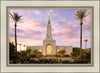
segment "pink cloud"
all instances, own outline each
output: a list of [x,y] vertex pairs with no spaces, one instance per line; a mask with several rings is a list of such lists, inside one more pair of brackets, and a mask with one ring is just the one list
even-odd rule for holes
[[72,40],[66,42],[65,44],[68,44],[66,45],[71,44],[75,44],[79,42],[79,38],[75,39],[77,38],[73,38]]
[[70,25],[73,23],[70,21],[69,20],[67,24]]
[[[45,36],[45,34],[42,33],[45,33],[46,29],[44,29],[45,27],[43,21],[40,20],[40,21],[37,22],[37,21],[34,20],[35,19],[27,20],[27,21],[25,21],[23,23],[19,23],[17,24],[17,30],[21,30],[21,31],[17,31],[17,38],[18,38],[18,42],[21,42],[21,43],[26,43],[27,45],[32,45],[32,42],[35,43],[33,45],[39,44],[40,43],[40,40],[42,42],[43,39],[45,38],[43,36]],[[14,31],[14,26],[12,22],[10,22],[10,40],[14,40],[14,33],[11,32]],[[31,39],[32,40],[32,42],[27,42],[27,40]],[[12,28],[13,30],[11,30]],[[13,26],[12,25],[13,25]],[[12,35],[13,35],[13,36]],[[12,37],[11,36],[12,36]],[[41,36],[41,37],[40,37]],[[33,41],[34,41],[34,42]],[[37,42],[37,43],[36,43]]]
[[44,29],[42,28],[44,25],[45,24],[41,21],[38,21],[38,22],[33,19],[30,20],[28,20],[23,23],[21,23],[17,24],[21,26],[18,26],[18,28],[23,30],[27,32],[29,31],[27,30],[34,30],[32,31],[37,30],[41,31],[39,30],[44,31],[40,29]]
[[67,29],[63,28],[62,31],[71,32],[70,28]]
[[84,19],[85,21],[83,23],[84,28],[89,29],[91,25],[91,17],[92,19],[91,14],[91,10],[88,10],[87,13],[88,14]]
[[[46,29],[45,22],[42,21],[41,17],[38,18],[36,17],[35,16],[36,15],[42,14],[40,15],[45,16],[45,14],[43,15],[41,10],[41,13],[39,9],[39,11],[35,10],[34,12],[32,11],[20,11],[19,9],[18,13],[22,15],[24,19],[22,23],[18,23],[17,28],[18,32],[17,34],[18,38],[18,42],[21,42],[27,45],[39,45],[40,42],[43,42],[43,40],[46,36],[46,31],[47,31]],[[62,16],[57,13],[54,13],[53,10],[48,10],[48,12],[52,15],[51,18],[52,29],[53,39],[56,40],[57,43],[68,45],[76,44],[76,45],[78,44],[79,46],[80,30],[80,25],[76,23],[80,22],[78,21],[76,22],[72,21],[68,21],[67,18],[62,17]],[[89,30],[89,29],[91,25],[91,14],[90,14],[84,19],[83,28],[83,41],[84,43],[84,39],[88,38],[90,41],[90,34],[89,35],[87,31]],[[10,28],[14,28],[14,24],[12,20],[10,20]],[[11,40],[14,40],[14,36],[13,35],[13,39],[11,36]],[[47,23],[46,18],[44,18],[43,17],[43,21],[44,19]],[[34,18],[36,19],[33,19],[33,17],[34,16]],[[21,30],[21,31],[18,30],[22,29]],[[33,16],[31,15],[33,14]],[[88,32],[90,33],[90,31]],[[14,35],[14,33],[12,34]],[[89,13],[89,10],[88,11]],[[32,16],[29,16],[30,15]]]
[[[23,38],[18,38],[17,43],[20,44],[20,43],[27,46],[28,45],[29,46],[33,46],[34,44],[34,46],[39,44],[39,43],[43,41],[41,38],[41,40],[31,39],[31,40]],[[14,38],[10,38],[11,43],[13,41],[14,43],[15,39]]]
[[50,10],[50,12],[53,12],[53,10]]
[[[59,29],[54,30],[53,34],[54,38],[55,38],[65,41],[63,40],[68,40],[70,38],[71,39],[72,38],[76,38],[80,36],[76,34],[78,33],[75,32],[79,31],[79,26],[75,26],[77,25],[72,23],[74,22],[69,21],[68,23],[67,21],[67,24],[61,26],[63,27],[58,28],[60,27],[56,27]],[[58,26],[59,26],[59,25],[58,24]]]
[[37,10],[35,10],[34,13],[38,15],[40,15],[41,12]]

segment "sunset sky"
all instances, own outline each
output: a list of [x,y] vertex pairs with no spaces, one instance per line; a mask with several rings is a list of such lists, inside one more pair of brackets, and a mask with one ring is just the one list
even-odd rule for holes
[[[29,46],[43,45],[43,41],[46,37],[48,18],[49,13],[50,15],[50,17],[52,29],[52,35],[54,40],[56,40],[56,45],[61,45],[68,46],[79,47],[80,45],[80,25],[79,21],[75,18],[75,15],[78,10],[79,9],[9,9],[9,12],[15,12],[19,14],[20,15],[22,15],[22,19],[23,19],[21,23],[20,21],[17,25],[17,39],[18,43],[21,43],[26,45]],[[89,13],[89,15],[84,19],[83,26],[83,48],[85,48],[85,45],[84,40],[87,39],[88,39],[87,47],[90,48],[91,46],[90,42],[91,42],[91,14],[91,10],[89,9],[88,8],[87,13]],[[9,30],[10,41],[14,41],[15,40],[14,37],[15,32],[14,31],[14,23],[10,17],[9,19],[9,28],[10,32]]]

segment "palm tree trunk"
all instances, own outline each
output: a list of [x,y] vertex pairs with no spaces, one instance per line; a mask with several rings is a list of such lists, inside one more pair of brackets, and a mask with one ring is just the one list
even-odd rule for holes
[[16,61],[17,59],[17,40],[16,29],[17,26],[15,22],[15,43],[16,55]]
[[82,55],[82,21],[80,24],[80,58]]
[[86,41],[85,43],[85,50],[86,48]]

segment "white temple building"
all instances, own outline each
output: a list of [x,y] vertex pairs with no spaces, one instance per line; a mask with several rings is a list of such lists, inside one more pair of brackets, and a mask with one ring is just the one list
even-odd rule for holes
[[53,38],[52,36],[51,25],[50,20],[50,16],[48,16],[48,20],[47,29],[47,33],[46,38],[47,39],[43,40],[43,46],[27,46],[27,49],[30,49],[35,50],[35,49],[41,52],[42,52],[43,55],[57,55],[57,51],[58,53],[59,51],[64,49],[65,51],[65,55],[70,55],[73,51],[73,50],[72,46],[56,46],[56,42]]

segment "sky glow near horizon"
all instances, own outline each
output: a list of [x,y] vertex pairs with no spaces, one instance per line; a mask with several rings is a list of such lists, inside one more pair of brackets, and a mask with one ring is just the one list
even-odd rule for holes
[[[22,22],[17,23],[17,39],[18,43],[25,44],[27,46],[32,46],[43,45],[43,40],[45,40],[46,36],[48,20],[48,14],[50,14],[50,18],[52,29],[52,36],[55,41],[56,39],[56,45],[68,46],[79,47],[80,45],[80,23],[75,17],[75,15],[78,10],[79,9],[9,9],[9,12],[15,12],[19,14],[20,15],[22,15],[22,20],[23,18]],[[82,41],[83,45],[82,47],[85,48],[85,44],[84,40],[87,39],[88,39],[87,46],[87,48],[90,48],[91,46],[91,42],[90,44],[91,40],[91,10],[89,9],[87,9],[87,13],[89,13],[87,17],[84,18],[83,23],[83,40],[82,38],[83,42]],[[15,39],[14,38],[14,24],[13,20],[9,17],[9,31],[10,29],[9,33],[10,41],[13,41],[13,43]]]

